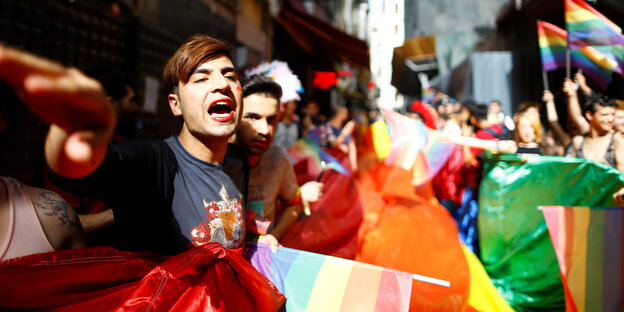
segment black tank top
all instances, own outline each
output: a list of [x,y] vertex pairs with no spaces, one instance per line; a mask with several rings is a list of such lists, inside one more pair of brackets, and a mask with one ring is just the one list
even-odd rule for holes
[[[613,133],[610,140],[607,150],[604,156],[604,160],[612,167],[616,167],[616,163],[614,155],[613,150],[614,139],[615,133]],[[585,158],[583,152],[583,148],[586,136],[584,136],[578,151],[577,152],[577,157]]]

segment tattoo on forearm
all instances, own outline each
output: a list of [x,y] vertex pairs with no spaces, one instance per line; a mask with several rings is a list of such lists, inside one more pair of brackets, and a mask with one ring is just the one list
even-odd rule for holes
[[41,192],[40,195],[44,200],[43,202],[39,203],[35,203],[35,207],[44,210],[44,214],[48,216],[56,216],[60,222],[57,226],[65,226],[69,227],[80,226],[80,222],[78,217],[71,206],[67,204],[64,200],[59,199],[59,198],[55,193],[49,192]]

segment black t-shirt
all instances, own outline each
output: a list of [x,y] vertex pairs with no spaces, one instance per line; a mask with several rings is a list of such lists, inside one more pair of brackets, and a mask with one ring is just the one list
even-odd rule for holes
[[[64,190],[98,198],[113,209],[115,217],[115,248],[133,251],[146,250],[164,254],[176,254],[185,250],[194,242],[198,244],[217,240],[229,248],[234,248],[236,244],[242,244],[244,233],[244,219],[240,221],[237,213],[231,213],[239,210],[244,217],[244,197],[248,175],[248,168],[245,153],[239,148],[229,143],[223,166],[215,166],[201,161],[191,156],[182,147],[175,136],[164,140],[156,138],[127,141],[111,145],[105,159],[95,172],[86,177],[78,179],[66,179],[50,171],[50,179]],[[222,185],[226,192],[228,200],[223,199]],[[215,205],[221,209],[215,212]],[[236,201],[240,202],[240,207],[236,206]],[[205,240],[209,232],[210,238]],[[240,243],[236,240],[240,235]],[[237,223],[243,224],[242,229]]]

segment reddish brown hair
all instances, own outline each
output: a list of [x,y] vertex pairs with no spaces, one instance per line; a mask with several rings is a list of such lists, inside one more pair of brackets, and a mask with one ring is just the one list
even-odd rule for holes
[[188,82],[195,69],[205,62],[223,56],[227,56],[231,61],[231,48],[229,44],[221,40],[202,34],[196,34],[186,40],[169,60],[165,66],[163,74],[163,81],[168,92],[174,93],[180,82],[184,84]]

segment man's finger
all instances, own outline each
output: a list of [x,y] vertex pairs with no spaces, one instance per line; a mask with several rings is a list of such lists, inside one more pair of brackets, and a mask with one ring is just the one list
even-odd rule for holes
[[27,76],[34,73],[50,75],[59,75],[64,72],[64,68],[59,64],[27,52],[0,45],[0,78],[4,80],[15,87],[21,88],[22,83]]

